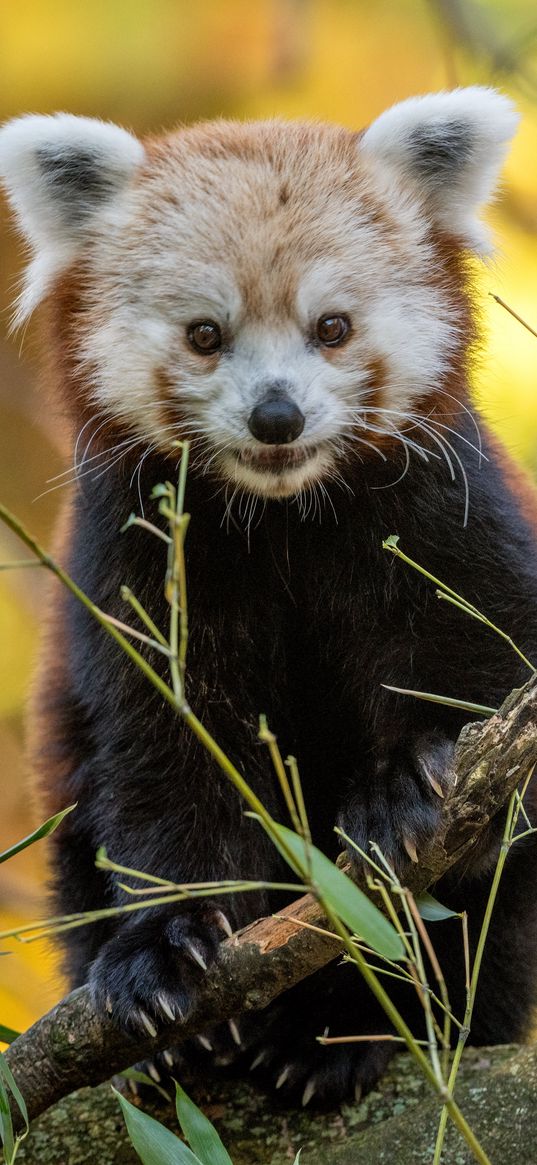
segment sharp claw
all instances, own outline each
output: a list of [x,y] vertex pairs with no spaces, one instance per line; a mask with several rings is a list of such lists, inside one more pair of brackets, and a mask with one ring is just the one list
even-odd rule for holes
[[362,1085],[359,1081],[355,1085],[354,1093],[355,1103],[358,1104],[361,1102],[362,1094]]
[[278,1077],[275,1088],[278,1090],[284,1085],[288,1078],[291,1070],[291,1065],[286,1065]]
[[156,1067],[152,1062],[148,1066],[148,1073],[153,1080],[157,1083],[161,1083],[161,1076]]
[[438,780],[434,777],[427,766],[422,763],[422,769],[426,777],[434,791],[440,798],[444,799],[444,792],[441,785]]
[[107,1013],[111,1015],[113,1011],[113,1006],[111,997],[108,993],[105,1000],[105,1008],[107,1012]]
[[169,1069],[173,1068],[174,1064],[174,1060],[172,1055],[167,1049],[163,1053],[163,1058]]
[[210,1041],[206,1036],[197,1034],[196,1038],[202,1047],[209,1052],[213,1052],[213,1046]]
[[305,1107],[308,1105],[314,1094],[316,1090],[316,1082],[314,1077],[310,1078],[305,1087],[302,1098],[302,1106]]
[[140,1019],[147,1032],[151,1037],[155,1038],[157,1035],[157,1030],[155,1026],[146,1013],[140,1008],[139,1015]]
[[263,1063],[266,1058],[267,1054],[266,1050],[261,1050],[256,1056],[252,1062],[250,1066],[250,1071],[253,1071]]
[[224,931],[227,936],[231,937],[233,933],[233,929],[229,920],[222,910],[219,909],[215,911],[215,919],[220,929]]
[[228,1026],[232,1037],[236,1045],[240,1048],[242,1047],[242,1042],[239,1029],[236,1022],[231,1018],[228,1022]]
[[156,1002],[167,1018],[172,1022],[175,1020],[176,1016],[171,1006],[166,997],[163,993],[159,993],[156,998]]
[[185,946],[188,954],[205,972],[207,969],[207,964],[200,950],[191,942],[186,942]]
[[127,1082],[129,1090],[134,1097],[139,1097],[139,1091],[138,1087],[137,1082],[131,1079],[128,1079]]
[[404,847],[408,855],[413,863],[418,863],[418,857],[415,844],[411,839],[407,838],[403,838]]

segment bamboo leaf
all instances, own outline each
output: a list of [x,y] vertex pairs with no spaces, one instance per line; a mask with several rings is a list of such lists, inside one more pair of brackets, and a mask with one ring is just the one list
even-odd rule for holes
[[114,1089],[120,1103],[130,1139],[143,1165],[204,1165],[179,1138],[153,1118],[133,1105]]
[[169,1105],[171,1102],[171,1097],[169,1093],[147,1074],[134,1068],[130,1068],[122,1071],[120,1075],[127,1080],[132,1080],[137,1083],[143,1084],[156,1090]]
[[232,1165],[232,1161],[222,1143],[221,1139],[211,1123],[176,1082],[176,1110],[181,1127],[193,1151],[204,1165]]
[[442,904],[428,892],[422,892],[415,900],[420,916],[427,921],[438,921],[453,917],[458,917],[457,912],[453,911]]
[[[27,1110],[25,1102],[3,1055],[0,1053],[0,1137],[3,1147],[5,1165],[11,1165],[15,1160],[18,1146],[27,1134],[29,1127]],[[25,1123],[25,1132],[14,1137],[10,1102],[8,1092],[12,1094]]]
[[428,702],[435,703],[487,717],[495,715],[497,711],[495,708],[440,695],[421,691],[401,688],[386,684],[380,684],[383,688],[394,693],[413,697]]
[[4,1056],[0,1054],[0,1077],[3,1077],[5,1084],[11,1093],[16,1103],[23,1118],[27,1132],[29,1125],[28,1116],[26,1104],[9,1067]]
[[10,1165],[13,1160],[15,1143],[12,1120],[9,1102],[8,1094],[2,1079],[0,1075],[0,1138],[3,1148],[6,1165]]
[[0,854],[0,864],[11,858],[15,855],[36,842],[50,835],[58,826],[67,814],[71,812],[77,805],[73,804],[64,810],[50,818],[46,821],[31,834]]
[[271,836],[285,858],[302,877],[306,870],[313,883],[313,890],[318,889],[320,898],[325,898],[328,904],[351,931],[357,934],[376,952],[393,960],[404,958],[404,948],[401,938],[391,923],[353,882],[325,855],[313,845],[306,845],[305,840],[286,827],[275,823]]
[[5,1025],[0,1024],[0,1041],[10,1045],[20,1034],[19,1032]]

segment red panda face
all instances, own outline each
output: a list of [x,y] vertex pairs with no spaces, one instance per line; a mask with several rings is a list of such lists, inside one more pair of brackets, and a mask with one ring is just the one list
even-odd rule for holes
[[123,130],[73,117],[30,118],[9,124],[0,135],[0,169],[37,256],[28,278],[22,312],[28,311],[67,269],[78,283],[80,306],[73,338],[80,387],[94,412],[114,421],[167,455],[181,437],[192,439],[195,466],[265,498],[293,496],[312,484],[344,473],[348,458],[381,455],[394,440],[417,446],[415,411],[440,394],[464,358],[468,340],[468,316],[461,257],[466,248],[482,246],[483,231],[475,217],[476,206],[487,196],[516,118],[508,102],[491,91],[476,89],[408,101],[381,116],[362,137],[346,130],[312,123],[214,123],[186,129],[143,146]]
[[380,434],[400,429],[402,416],[445,375],[461,344],[461,310],[431,272],[437,259],[421,198],[396,187],[390,192],[374,164],[361,154],[356,136],[335,128],[273,124],[256,126],[213,125],[184,132],[149,150],[147,168],[123,205],[124,221],[103,216],[88,261],[81,352],[97,403],[166,451],[179,436],[191,436],[200,466],[265,497],[289,496],[335,471],[352,449],[369,455]]

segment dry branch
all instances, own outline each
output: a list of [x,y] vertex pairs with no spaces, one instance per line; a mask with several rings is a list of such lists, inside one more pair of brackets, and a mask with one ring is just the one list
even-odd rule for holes
[[[342,947],[338,939],[320,934],[300,924],[326,927],[321,908],[310,894],[290,904],[277,919],[264,917],[223,943],[218,960],[204,978],[195,1007],[186,1020],[167,1027],[162,1037],[133,1040],[117,1030],[108,1016],[95,1013],[86,986],[74,991],[14,1042],[5,1055],[33,1119],[63,1096],[86,1084],[96,1085],[136,1061],[243,1012],[263,1008],[283,991],[335,958]],[[419,865],[409,864],[403,881],[416,894],[437,881],[450,867],[477,844],[482,831],[537,762],[537,674],[524,687],[511,694],[497,714],[485,723],[466,726],[456,748],[454,789],[443,805],[442,825],[435,840],[420,855]]]

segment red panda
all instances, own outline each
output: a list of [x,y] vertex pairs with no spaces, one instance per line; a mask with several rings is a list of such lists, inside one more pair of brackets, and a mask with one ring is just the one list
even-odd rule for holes
[[[160,626],[164,621],[165,547],[138,526],[120,536],[125,519],[176,466],[178,438],[192,441],[186,505],[192,516],[187,543],[190,607],[188,699],[275,817],[286,817],[279,790],[257,736],[257,715],[264,711],[284,750],[298,757],[314,840],[331,855],[336,854],[335,823],[364,848],[374,839],[398,867],[434,833],[439,814],[438,786],[449,786],[453,744],[467,716],[449,708],[396,696],[385,683],[495,706],[524,676],[523,664],[503,640],[436,599],[431,586],[383,554],[382,539],[397,533],[406,552],[480,608],[537,659],[537,540],[501,453],[475,415],[467,385],[476,328],[469,256],[486,252],[489,238],[478,214],[491,193],[518,118],[509,100],[492,90],[475,87],[406,101],[383,114],[362,134],[329,125],[283,121],[200,124],[143,142],[116,126],[66,115],[15,119],[0,132],[0,173],[32,254],[17,312],[21,321],[43,301],[44,342],[59,399],[71,418],[76,479],[64,541],[64,558],[79,585],[112,616],[126,618],[119,587],[127,583]],[[59,594],[36,697],[39,726],[34,750],[43,792],[52,808],[78,802],[52,841],[57,911],[91,910],[123,901],[121,888],[94,868],[99,844],[116,862],[181,882],[235,878],[281,881],[281,861],[208,756],[80,606]],[[280,906],[278,894],[258,892],[219,901],[154,909],[65,933],[63,940],[71,984],[89,981],[97,1004],[131,1032],[157,1029],[186,1012],[225,932]],[[240,1060],[289,1099],[333,1104],[373,1086],[391,1053],[389,1041],[321,1048],[316,1035],[390,1032],[389,1023],[351,966],[331,966],[282,996],[274,1007],[234,1029]],[[535,839],[527,838],[509,857],[492,924],[472,1030],[476,1044],[517,1040],[526,1033],[536,996]],[[454,910],[468,910],[471,945],[475,945],[499,840],[495,827],[477,856],[444,879],[437,892]],[[464,1011],[464,960],[451,922],[433,933],[456,1014]],[[412,992],[397,983],[396,1000],[411,1027],[420,1028],[420,1008]],[[217,1033],[202,1038],[206,1056],[224,1039]]]

